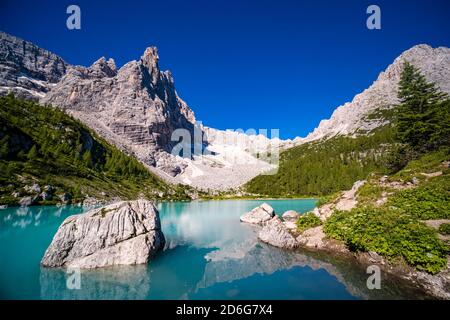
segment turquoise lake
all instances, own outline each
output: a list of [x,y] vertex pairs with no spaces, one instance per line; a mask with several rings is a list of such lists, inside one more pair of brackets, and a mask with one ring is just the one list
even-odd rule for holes
[[[158,204],[162,226],[166,239],[166,248],[147,265],[116,267],[81,271],[81,289],[68,289],[66,283],[69,276],[63,269],[51,269],[41,268],[39,262],[57,229],[64,219],[70,215],[82,213],[85,209],[76,206],[14,208],[0,209],[0,299],[343,299],[424,298],[422,294],[405,283],[382,276],[382,290],[368,290],[366,284],[368,275],[364,269],[348,259],[299,250],[294,252],[272,247],[257,241],[257,228],[239,222],[240,215],[261,204],[261,200],[225,200],[221,201],[167,202]],[[315,207],[315,200],[275,200],[267,201],[279,215],[291,209],[304,213]]]

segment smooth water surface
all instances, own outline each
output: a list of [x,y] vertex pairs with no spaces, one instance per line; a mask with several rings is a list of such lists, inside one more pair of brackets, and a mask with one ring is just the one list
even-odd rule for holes
[[[299,251],[291,252],[266,245],[257,240],[257,228],[239,222],[240,215],[261,204],[260,200],[227,200],[223,201],[203,201],[168,203],[160,203],[158,207],[166,240],[166,248],[148,265],[113,267],[94,270],[82,270],[81,275],[81,288],[69,290],[66,284],[70,275],[63,269],[48,269],[40,267],[39,262],[58,227],[67,216],[83,212],[82,208],[73,206],[57,207],[8,208],[0,211],[0,298],[5,299],[349,299],[372,298],[410,298],[419,297],[419,293],[405,285],[390,281],[384,281],[382,290],[368,290],[366,286],[367,274],[363,269],[344,259]],[[279,200],[267,201],[279,214],[291,209],[302,213],[314,208],[315,200],[299,200]]]

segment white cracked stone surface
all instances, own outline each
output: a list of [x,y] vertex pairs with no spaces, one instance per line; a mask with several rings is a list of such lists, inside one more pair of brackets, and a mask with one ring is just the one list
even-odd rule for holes
[[253,224],[258,224],[260,225],[270,220],[275,216],[275,212],[273,208],[268,204],[264,203],[259,206],[244,214],[240,217],[240,221],[243,222]]
[[152,202],[142,199],[134,201],[122,201],[100,208],[91,210],[85,213],[68,217],[61,225],[56,233],[41,262],[44,267],[96,268],[118,265],[131,265],[147,263],[157,252],[164,247],[165,241],[161,228],[158,212]]

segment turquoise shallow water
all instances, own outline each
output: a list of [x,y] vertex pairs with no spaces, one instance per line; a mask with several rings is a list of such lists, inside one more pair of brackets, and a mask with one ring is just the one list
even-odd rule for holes
[[[367,276],[364,270],[345,260],[301,252],[291,252],[268,246],[257,241],[255,228],[239,222],[240,215],[263,202],[256,200],[229,200],[225,201],[202,201],[158,204],[163,230],[167,241],[166,248],[148,265],[116,267],[81,272],[81,289],[69,290],[65,284],[68,277],[64,270],[40,268],[39,262],[58,227],[67,216],[84,212],[81,207],[47,207],[9,208],[0,211],[0,298],[5,299],[340,299],[417,297],[417,292],[389,280],[382,290],[375,292],[367,290],[365,283]],[[315,200],[273,200],[269,202],[279,214],[291,208],[303,213],[315,207]]]

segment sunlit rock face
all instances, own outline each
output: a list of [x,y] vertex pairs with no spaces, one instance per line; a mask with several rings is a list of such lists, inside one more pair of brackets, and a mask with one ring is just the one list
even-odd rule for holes
[[378,109],[390,109],[398,103],[397,95],[398,83],[400,79],[403,64],[406,60],[420,69],[427,79],[429,81],[435,82],[440,89],[445,92],[450,93],[450,49],[445,47],[433,48],[425,44],[421,44],[413,47],[403,53],[384,71],[380,73],[377,79],[370,87],[354,97],[352,101],[336,108],[330,119],[322,120],[317,128],[304,139],[300,140],[302,143],[319,139],[332,137],[338,134],[346,135],[358,133],[365,133],[387,123],[388,119],[383,119],[383,117],[368,118],[366,117]]
[[292,249],[297,248],[298,244],[295,239],[287,229],[285,225],[281,219],[277,216],[275,216],[265,224],[259,233],[258,238],[262,241],[271,245],[281,248]]
[[181,172],[182,168],[178,163],[180,159],[171,157],[170,153],[177,142],[171,140],[172,133],[178,129],[185,129],[192,137],[195,120],[194,113],[184,101],[177,95],[172,74],[168,71],[160,71],[158,62],[159,58],[156,47],[148,47],[138,61],[130,61],[118,70],[113,59],[100,58],[89,67],[69,65],[57,55],[19,38],[0,32],[0,95],[12,93],[19,97],[63,108],[109,141],[123,150],[135,155],[138,159],[152,166],[159,166],[161,171],[173,176]]
[[[266,151],[268,145],[278,146],[280,139],[270,139],[262,135],[251,135],[212,129],[196,123],[194,113],[190,108],[177,94],[172,75],[169,71],[161,71],[158,64],[159,58],[156,47],[148,47],[138,61],[132,61],[117,70],[113,60],[101,58],[88,68],[80,67],[69,67],[67,73],[55,87],[40,102],[60,106],[95,130],[109,141],[155,169],[164,178],[172,182],[187,184],[203,189],[223,190],[237,187],[259,174],[272,168],[271,164],[254,156],[258,152],[262,150]],[[180,152],[180,134],[185,148]]]
[[159,58],[156,47],[148,47],[138,61],[132,61],[117,69],[113,60],[101,58],[88,68],[82,67],[70,67],[67,73],[61,80],[40,102],[66,108],[71,113],[112,142],[136,154],[139,159],[152,166],[156,163],[155,154],[163,151],[170,152],[175,144],[170,140],[174,130],[182,128],[192,133],[195,121],[194,113],[176,93],[173,78],[169,71],[160,71],[158,63]]
[[9,35],[0,31],[0,95],[4,95],[10,92],[19,97],[32,100],[37,100],[42,97],[50,90],[53,85],[59,81],[66,71],[67,65],[62,58],[44,49],[42,49],[31,43]]
[[[263,135],[238,133],[212,129],[196,123],[193,111],[177,94],[172,74],[168,71],[161,71],[159,67],[159,56],[156,47],[148,47],[139,59],[131,61],[118,69],[113,59],[100,58],[89,67],[70,65],[54,54],[16,37],[1,32],[0,37],[0,96],[11,92],[25,99],[37,100],[43,104],[49,104],[62,108],[91,128],[108,141],[146,164],[156,173],[170,182],[187,184],[203,189],[223,190],[237,187],[261,173],[274,168],[269,162],[254,157],[259,150],[266,150],[268,145],[279,146],[281,139],[269,139]],[[181,135],[172,135],[180,130],[186,149],[180,152],[178,148]]]
[[41,265],[45,267],[62,267],[91,269],[111,266],[145,264],[160,250],[164,247],[165,239],[161,229],[158,211],[152,203],[146,200],[141,199],[134,201],[122,201],[100,208],[91,210],[83,214],[70,216],[62,223],[42,258]]
[[265,223],[271,219],[275,216],[275,212],[273,208],[268,204],[264,203],[259,206],[244,214],[240,217],[240,221],[246,223],[260,225]]

